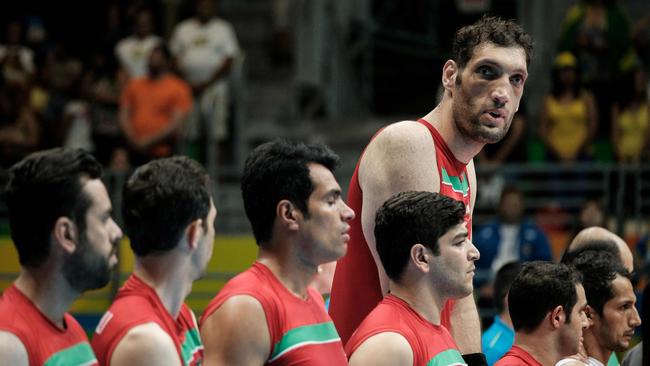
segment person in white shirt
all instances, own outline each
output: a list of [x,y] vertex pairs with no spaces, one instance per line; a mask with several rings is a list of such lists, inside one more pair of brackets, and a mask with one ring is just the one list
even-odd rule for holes
[[161,43],[162,39],[153,33],[152,11],[147,8],[139,8],[136,12],[134,18],[134,30],[133,34],[123,39],[116,44],[115,49],[115,54],[120,66],[121,70],[127,78],[132,79],[146,76],[147,72],[147,63],[150,52],[156,46]]
[[234,59],[239,52],[239,48],[235,33],[230,23],[225,20],[215,16],[214,0],[195,0],[196,15],[178,24],[173,31],[170,43],[170,48],[185,79],[192,87],[196,102],[194,115],[190,124],[189,139],[195,139],[203,132],[208,133],[210,138],[219,141],[225,139],[228,135],[227,124],[229,95],[226,79],[230,72]]

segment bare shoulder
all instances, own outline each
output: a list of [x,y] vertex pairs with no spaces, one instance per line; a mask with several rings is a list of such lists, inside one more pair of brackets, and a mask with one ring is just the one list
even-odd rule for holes
[[433,141],[430,134],[425,126],[420,123],[413,121],[401,121],[390,125],[386,127],[372,140],[367,149],[371,154],[378,153],[383,155],[406,154],[423,149],[433,149]]
[[5,331],[0,331],[0,364],[23,366],[29,365],[29,359],[26,348],[20,339],[13,333]]
[[413,352],[407,340],[400,334],[393,332],[382,332],[366,339],[355,351],[351,356],[349,362],[350,366],[363,365],[409,365],[413,364]]
[[140,365],[145,364],[168,365],[180,366],[180,360],[174,343],[171,337],[156,323],[151,322],[139,325],[129,330],[115,348],[110,361],[110,365]]
[[382,130],[380,134],[376,136],[366,149],[359,168],[359,178],[363,190],[373,189],[372,184],[386,185],[388,190],[397,192],[409,189],[430,189],[435,182],[431,174],[423,175],[422,172],[436,164],[435,147],[430,133],[424,125],[411,121],[403,121],[391,125]]
[[201,324],[201,337],[205,346],[204,365],[261,365],[265,363],[270,353],[271,343],[265,312],[260,302],[250,295],[236,295],[227,300],[207,318]]

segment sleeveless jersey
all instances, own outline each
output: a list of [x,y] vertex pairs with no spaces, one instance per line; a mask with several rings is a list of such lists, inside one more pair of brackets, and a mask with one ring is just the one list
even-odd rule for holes
[[371,337],[380,333],[391,332],[400,334],[408,341],[413,353],[413,366],[421,366],[434,365],[438,366],[455,365],[466,365],[455,343],[450,334],[444,326],[432,324],[423,318],[403,300],[388,293],[379,304],[364,320],[346,345],[345,350],[349,358],[361,344]]
[[255,262],[252,267],[229,281],[207,307],[201,319],[201,324],[222,305],[228,299],[237,295],[250,295],[259,301],[264,311],[271,340],[271,344],[266,364],[275,366],[286,365],[334,366],[348,365],[341,341],[331,320],[325,310],[323,299],[316,290],[309,288],[307,300],[300,299],[288,290],[265,265]]
[[133,273],[118,292],[113,303],[100,321],[93,336],[92,345],[100,364],[104,366],[110,365],[110,360],[115,349],[127,332],[136,326],[148,323],[156,323],[170,336],[174,343],[182,365],[191,366],[200,365],[203,357],[203,346],[200,339],[197,325],[192,311],[183,303],[177,319],[175,321],[162,303],[155,290],[145,283]]
[[577,157],[581,148],[588,137],[588,109],[587,104],[583,97],[577,99],[568,103],[560,103],[553,97],[549,97],[546,102],[549,121],[549,144],[552,145],[559,156],[565,159],[573,159]]
[[535,359],[527,352],[521,348],[515,345],[513,345],[511,349],[498,361],[495,364],[495,366],[543,366]]
[[[347,204],[357,213],[350,223],[350,238],[346,255],[337,262],[331,293],[330,308],[330,314],[344,343],[346,342],[368,313],[382,300],[383,296],[376,265],[364,236],[362,229],[361,218],[363,195],[358,179],[360,158],[349,185]],[[472,220],[470,206],[470,199],[471,195],[466,165],[455,158],[445,142],[435,128],[425,120],[421,119],[418,122],[427,127],[431,135],[435,148],[437,167],[431,167],[437,170],[440,181],[440,193],[464,203],[466,207],[465,219],[471,240],[471,230]],[[447,329],[451,329],[450,318],[453,304],[448,303],[443,310],[441,322]]]
[[34,366],[99,365],[89,343],[85,332],[75,319],[68,313],[64,313],[64,323],[67,329],[61,329],[49,320],[13,283],[3,294],[0,298],[0,330],[14,334],[23,344],[27,352],[30,365]]

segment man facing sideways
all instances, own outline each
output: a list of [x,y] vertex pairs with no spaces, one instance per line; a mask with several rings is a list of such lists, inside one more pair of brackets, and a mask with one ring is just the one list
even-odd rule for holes
[[440,324],[440,312],[446,300],[464,297],[472,293],[473,287],[474,262],[479,258],[479,252],[469,240],[466,225],[464,221],[465,207],[463,203],[437,193],[421,191],[408,191],[393,196],[378,209],[374,230],[379,256],[389,278],[390,292],[364,320],[346,345],[346,352],[350,359],[350,365],[466,365],[448,330]]
[[[492,17],[485,17],[475,24],[460,29],[456,34],[453,47],[454,59],[447,60],[442,69],[442,83],[444,94],[439,105],[418,121],[404,121],[393,124],[379,131],[366,148],[351,179],[348,200],[352,208],[361,214],[352,223],[350,247],[347,255],[337,263],[332,292],[330,313],[344,342],[348,339],[358,325],[382,298],[388,289],[388,280],[377,254],[374,233],[375,214],[380,205],[395,193],[412,190],[437,192],[463,202],[466,208],[465,220],[471,240],[471,217],[476,195],[476,177],[472,159],[486,143],[495,143],[505,135],[518,108],[527,76],[527,68],[532,50],[532,40],[518,24]],[[480,352],[480,323],[473,297],[469,295],[456,303],[445,306],[441,323],[449,327],[451,321],[451,332],[463,353]]]
[[11,236],[18,253],[21,269],[19,276],[0,298],[0,365],[98,365],[83,328],[66,311],[84,291],[104,287],[109,281],[112,268],[117,264],[116,247],[123,233],[111,217],[111,203],[106,189],[100,178],[102,171],[101,165],[86,151],[57,148],[31,154],[11,168],[6,193]]
[[102,318],[95,332],[92,343],[100,365],[113,366],[144,365],[171,366],[201,365],[203,351],[196,320],[191,310],[184,304],[184,300],[191,290],[193,281],[201,277],[212,254],[216,212],[211,195],[210,180],[204,169],[197,162],[185,157],[173,157],[152,161],[138,168],[128,180],[123,191],[123,215],[126,229],[135,258],[134,272],[119,291],[112,305]]
[[494,365],[499,366],[521,365],[540,366],[552,366],[563,358],[577,353],[581,342],[583,331],[588,324],[585,314],[587,302],[580,274],[564,264],[537,261],[525,264],[522,270],[512,283],[508,296],[508,306],[515,333],[514,346]]
[[247,159],[241,183],[244,206],[259,247],[258,259],[253,266],[227,283],[207,308],[201,319],[201,333],[205,346],[205,365],[348,365],[342,343],[331,320],[325,311],[322,297],[315,289],[307,287],[316,275],[320,264],[336,260],[346,254],[349,225],[355,214],[341,199],[341,190],[333,174],[338,157],[328,148],[321,145],[308,145],[279,140],[256,147]]
[[[586,314],[591,323],[590,327],[584,332],[584,347],[588,360],[588,365],[595,366],[607,365],[613,352],[623,352],[629,347],[631,338],[634,336],[635,328],[641,324],[641,320],[635,306],[636,298],[630,279],[629,273],[623,266],[617,255],[610,250],[584,250],[569,263],[582,274],[585,291],[588,303]],[[579,364],[572,359],[567,359],[562,365]]]

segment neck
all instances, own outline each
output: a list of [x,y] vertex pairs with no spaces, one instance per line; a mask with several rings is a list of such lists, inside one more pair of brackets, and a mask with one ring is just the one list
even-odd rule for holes
[[164,306],[174,319],[178,316],[181,307],[185,299],[192,289],[192,285],[193,279],[188,275],[192,272],[177,259],[181,256],[174,251],[158,256],[149,255],[144,257],[137,258],[134,270],[134,274],[154,289]]
[[583,331],[583,341],[586,352],[588,356],[593,358],[597,360],[606,365],[613,351],[606,349],[600,345],[594,334],[590,331],[592,330],[588,328]]
[[508,310],[504,310],[503,312],[499,314],[499,317],[503,323],[507,325],[508,327],[512,329],[514,328]]
[[435,325],[440,325],[440,313],[444,305],[446,298],[437,294],[432,290],[430,286],[426,286],[422,281],[426,279],[424,276],[421,280],[408,283],[408,279],[403,279],[401,285],[391,280],[389,282],[390,293],[403,300],[409,304],[412,309],[429,322]]
[[514,344],[525,350],[527,352],[540,363],[543,365],[554,365],[563,357],[558,350],[558,346],[556,338],[551,336],[548,334],[541,334],[539,330],[530,333],[516,332]]
[[318,265],[308,264],[296,258],[297,257],[288,252],[260,248],[257,260],[261,263],[268,267],[281,283],[292,293],[296,296],[305,299],[307,296],[307,289],[309,285],[313,280],[317,273]]
[[41,268],[35,269],[22,267],[19,276],[14,283],[21,292],[34,303],[41,313],[61,329],[65,329],[64,316],[72,304],[81,294],[70,286],[60,270],[49,270],[47,264]]
[[457,127],[453,117],[451,98],[445,95],[441,103],[433,110],[422,118],[433,125],[446,143],[449,148],[456,159],[466,164],[470,162],[482,149],[485,143],[475,141],[466,137]]

